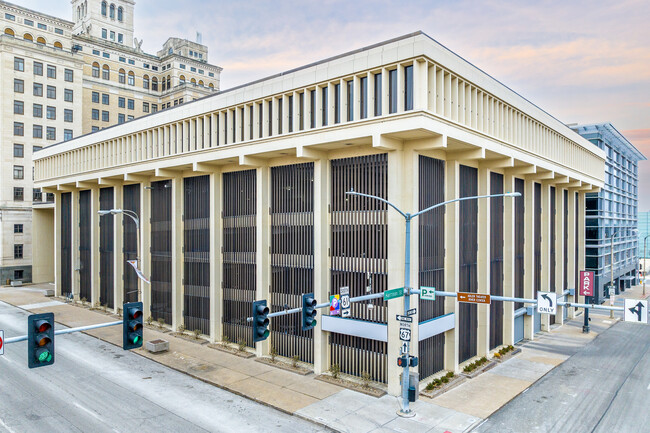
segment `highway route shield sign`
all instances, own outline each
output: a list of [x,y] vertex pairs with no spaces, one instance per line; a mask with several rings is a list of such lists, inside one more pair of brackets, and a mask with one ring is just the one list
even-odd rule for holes
[[557,310],[557,297],[556,293],[552,292],[538,292],[537,297],[537,312],[540,313],[552,314],[556,314]]
[[411,329],[406,327],[401,327],[399,333],[401,342],[402,341],[409,342],[411,339]]
[[340,301],[341,317],[344,318],[351,316],[350,306],[350,302],[349,287],[345,286],[340,288]]
[[0,330],[0,355],[4,355],[4,330]]
[[624,320],[627,322],[631,322],[648,323],[648,300],[625,299],[624,314]]

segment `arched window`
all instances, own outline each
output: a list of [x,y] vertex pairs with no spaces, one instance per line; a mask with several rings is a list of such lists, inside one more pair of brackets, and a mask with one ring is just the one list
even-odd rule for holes
[[78,6],[77,9],[77,20],[81,19],[82,14],[81,13],[81,7]]
[[105,1],[103,1],[101,5],[101,14],[104,16],[108,15],[107,14],[107,2]]
[[118,21],[122,22],[123,20],[123,8],[121,7],[119,7],[117,13],[117,15]]
[[171,78],[168,74],[167,79],[167,88],[170,89],[171,89]]
[[108,65],[103,65],[102,70],[102,78],[105,80],[109,80],[110,78],[110,69]]
[[36,41],[36,43],[42,45],[46,45],[46,40],[42,37],[38,37]]
[[201,79],[198,84],[199,86],[204,87],[204,83]]
[[55,49],[59,49],[62,50],[63,48],[62,44],[58,41],[53,44],[53,45]]
[[154,91],[158,91],[158,81],[157,77],[153,77],[152,80],[152,90]]
[[149,85],[150,81],[149,82],[149,77],[148,75],[144,75],[143,78],[143,88],[145,89],[149,89]]
[[4,31],[5,34],[13,37],[14,35],[15,37],[15,32],[10,28],[6,28]]
[[184,75],[180,75],[179,80],[180,84],[185,84],[186,79]]
[[126,73],[124,69],[119,69],[118,74],[118,79],[119,83],[124,84],[125,84],[126,80]]
[[134,86],[135,84],[135,75],[133,71],[129,71],[128,76],[128,85]]
[[83,18],[85,15],[85,6],[83,3],[81,6],[81,17],[79,18]]
[[196,85],[196,79],[194,78],[192,78],[191,81],[192,84]]
[[115,19],[115,6],[116,5],[112,4],[110,6],[110,17],[111,19]]
[[92,77],[97,78],[99,78],[100,72],[99,64],[95,62],[95,63],[92,64]]
[[31,34],[27,33],[25,33],[23,37],[26,40],[32,41],[33,43],[33,38]]
[[213,83],[209,83],[209,87],[210,89],[214,89],[214,84]]

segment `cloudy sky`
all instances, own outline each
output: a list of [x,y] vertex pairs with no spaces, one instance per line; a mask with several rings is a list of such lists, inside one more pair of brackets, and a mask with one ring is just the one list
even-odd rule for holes
[[[209,62],[223,67],[221,89],[227,88],[414,31],[421,30],[566,123],[592,123],[609,121],[646,155],[650,156],[650,3],[646,0],[627,0],[499,1],[430,0],[426,1],[348,0],[225,1],[221,0],[136,0],[135,19],[136,38],[144,39],[143,50],[154,54],[170,35],[194,40],[198,30],[209,49]],[[70,0],[12,0],[21,5],[67,19],[71,17]],[[648,211],[650,207],[650,162],[640,163],[639,211]]]

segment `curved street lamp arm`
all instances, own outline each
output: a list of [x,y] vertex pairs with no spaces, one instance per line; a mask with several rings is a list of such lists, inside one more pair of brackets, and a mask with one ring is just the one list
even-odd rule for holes
[[476,196],[458,198],[439,203],[422,210],[412,215],[412,218],[419,216],[419,215],[430,211],[436,208],[455,202],[477,199],[482,198],[509,197],[517,197],[521,196],[521,193],[517,192],[512,193],[508,192],[510,193]]
[[407,214],[406,214],[394,205],[385,199],[384,199],[380,197],[367,194],[360,193],[353,190],[351,190],[346,192],[346,194],[361,196],[378,200],[385,203],[394,209],[403,216],[403,217],[408,219],[408,218]]

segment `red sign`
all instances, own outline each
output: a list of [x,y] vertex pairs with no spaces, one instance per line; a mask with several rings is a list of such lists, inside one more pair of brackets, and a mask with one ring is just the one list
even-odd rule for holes
[[594,281],[595,277],[593,271],[580,271],[580,282],[579,295],[584,296],[594,296]]

